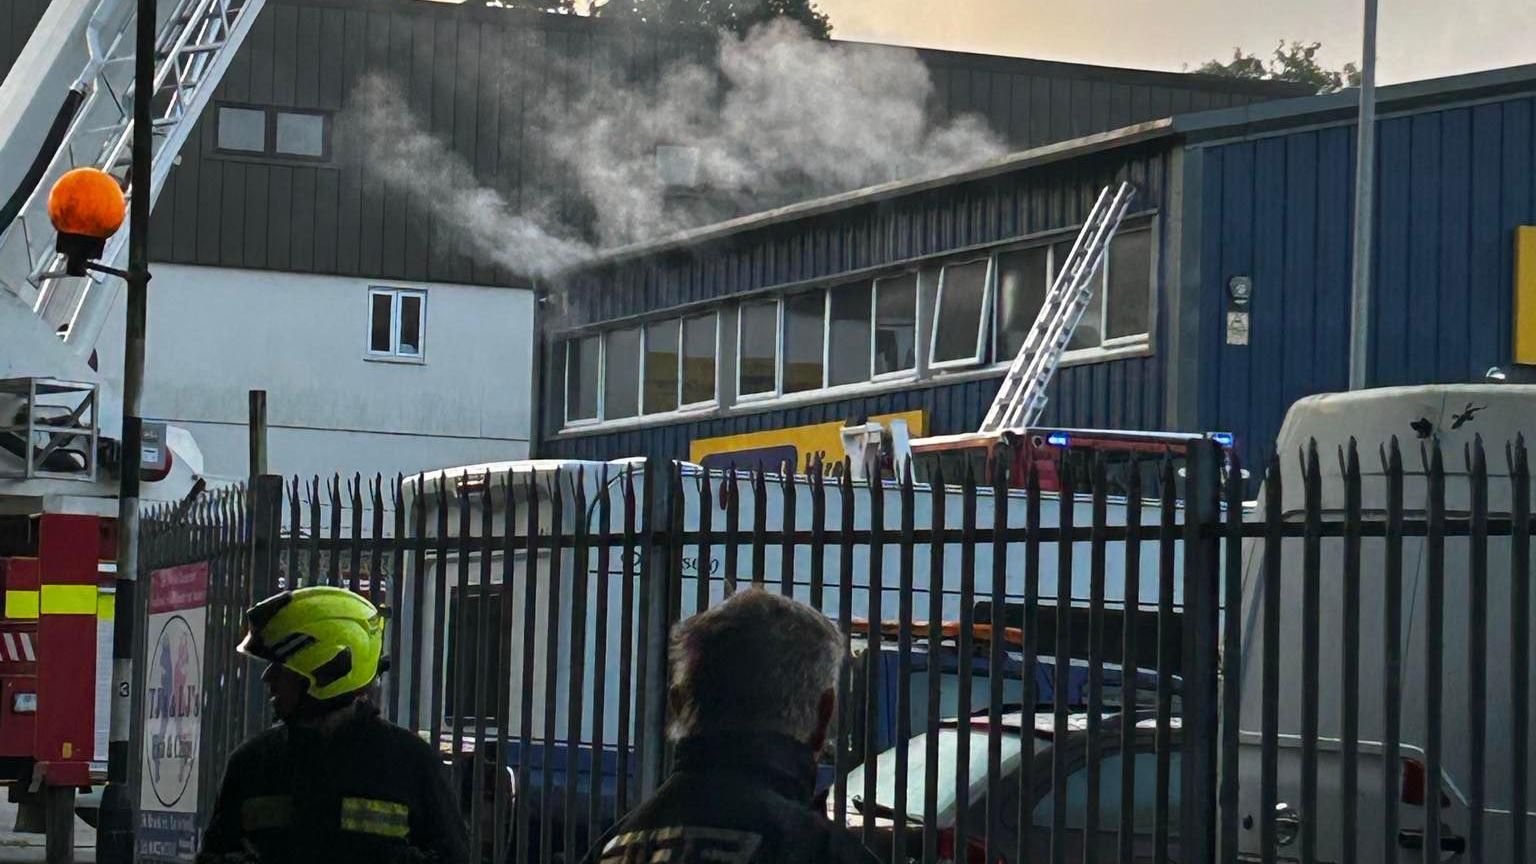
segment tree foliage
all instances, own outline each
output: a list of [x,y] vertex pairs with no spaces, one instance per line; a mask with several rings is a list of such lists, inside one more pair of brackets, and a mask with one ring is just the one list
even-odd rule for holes
[[1330,93],[1347,86],[1358,86],[1360,72],[1354,63],[1347,63],[1339,70],[1327,69],[1315,59],[1322,43],[1280,40],[1267,64],[1256,55],[1246,53],[1240,48],[1234,48],[1232,59],[1225,63],[1215,59],[1210,60],[1198,67],[1195,72],[1225,77],[1253,80],[1272,80],[1302,83],[1311,86],[1319,93]]
[[828,15],[819,9],[815,0],[608,0],[602,3],[592,2],[591,13],[596,16],[636,19],[659,24],[690,24],[722,29],[741,34],[757,24],[782,17],[798,21],[815,38],[829,38],[832,30]]

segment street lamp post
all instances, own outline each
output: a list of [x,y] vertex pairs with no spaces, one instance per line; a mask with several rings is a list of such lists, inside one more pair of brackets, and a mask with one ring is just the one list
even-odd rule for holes
[[102,798],[97,844],[97,864],[131,864],[134,851],[134,806],[129,785],[132,690],[132,665],[138,571],[139,507],[142,431],[142,395],[149,272],[149,229],[152,198],[151,163],[153,156],[152,100],[153,96],[156,0],[138,0],[136,22],[132,152],[130,171],[130,207],[125,339],[115,607],[107,785]]
[[108,765],[108,773],[99,814],[96,860],[102,864],[131,864],[134,850],[133,797],[129,785],[133,647],[137,602],[139,506],[142,432],[142,393],[149,270],[148,263],[153,148],[152,105],[154,82],[156,0],[137,0],[132,137],[128,208],[129,234],[127,271],[94,261],[103,253],[104,242],[121,224],[125,199],[115,180],[95,168],[76,169],[63,175],[50,194],[49,211],[59,235],[58,251],[65,255],[69,274],[81,277],[92,271],[123,278],[126,283],[127,295],[119,469],[119,490]]
[[1359,113],[1356,146],[1356,182],[1348,384],[1351,391],[1367,387],[1370,352],[1371,296],[1371,258],[1374,216],[1373,204],[1375,152],[1374,137],[1377,0],[1365,0]]

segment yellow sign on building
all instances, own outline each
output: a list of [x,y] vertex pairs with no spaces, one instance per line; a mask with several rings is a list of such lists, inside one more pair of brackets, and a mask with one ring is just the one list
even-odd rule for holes
[[1514,362],[1521,364],[1536,364],[1536,226],[1521,226],[1516,228],[1514,315]]
[[[795,473],[806,473],[818,463],[836,466],[843,464],[843,453],[840,431],[844,424],[840,421],[694,440],[690,447],[690,461],[715,469],[738,468],[760,468],[777,472],[785,465],[793,465]],[[925,410],[870,416],[869,421],[887,425],[896,420],[904,420],[912,437],[920,437],[927,434]]]

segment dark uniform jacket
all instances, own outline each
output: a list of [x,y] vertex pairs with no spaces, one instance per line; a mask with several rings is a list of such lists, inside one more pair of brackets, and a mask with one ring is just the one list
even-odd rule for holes
[[265,731],[238,748],[231,757],[197,859],[200,864],[254,861],[273,864],[376,862],[380,864],[460,864],[469,860],[466,828],[436,751],[409,731],[382,720],[373,706],[359,702],[348,715],[322,729],[282,724]]
[[849,832],[813,808],[815,765],[810,747],[788,737],[775,735],[727,735],[690,738],[677,743],[674,771],[653,797],[630,814],[587,857],[592,864],[646,864],[663,861],[686,864],[867,864],[876,860]]

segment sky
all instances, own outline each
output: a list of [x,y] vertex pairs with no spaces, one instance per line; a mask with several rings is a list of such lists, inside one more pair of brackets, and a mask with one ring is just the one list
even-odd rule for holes
[[[1067,61],[1178,71],[1212,58],[1230,59],[1234,45],[1267,58],[1278,39],[1322,42],[1320,60],[1335,68],[1360,56],[1363,2],[1344,0],[1002,0],[816,0],[832,21],[836,38]],[[1393,83],[1536,61],[1536,0],[1381,0],[1378,36],[1378,82]]]

